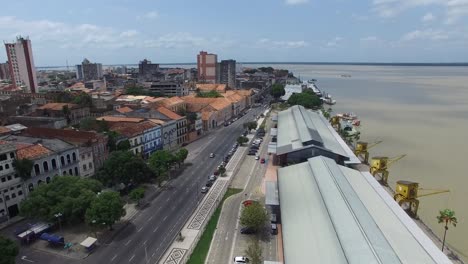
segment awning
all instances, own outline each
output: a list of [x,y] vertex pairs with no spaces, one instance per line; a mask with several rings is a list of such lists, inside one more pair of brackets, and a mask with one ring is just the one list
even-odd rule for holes
[[91,237],[87,237],[85,240],[80,243],[80,245],[85,247],[87,248],[93,245],[97,240],[96,238]]

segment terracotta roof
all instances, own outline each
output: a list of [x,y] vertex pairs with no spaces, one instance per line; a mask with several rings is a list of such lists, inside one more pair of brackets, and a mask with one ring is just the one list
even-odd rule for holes
[[114,122],[123,122],[138,123],[144,121],[144,119],[142,118],[121,117],[119,117],[121,116],[102,116],[104,117],[99,117],[95,119],[99,121]]
[[217,110],[221,110],[231,106],[231,102],[228,100],[224,98],[216,98],[216,100],[209,105],[211,106]]
[[76,88],[85,88],[85,86],[82,82],[78,82],[74,84],[67,88],[73,89]]
[[115,110],[120,113],[128,113],[133,111],[134,110],[129,107],[122,107]]
[[225,92],[226,90],[226,84],[196,84],[196,88],[202,91],[212,91],[214,90],[220,92]]
[[157,126],[158,125],[153,122],[147,121],[143,122],[134,124],[127,123],[123,123],[119,125],[114,126],[110,129],[130,138],[144,133],[144,131],[152,128]]
[[162,120],[156,119],[148,119],[149,121],[159,125],[164,125],[166,122]]
[[183,117],[179,115],[168,109],[164,107],[159,107],[158,106],[157,111],[164,115],[173,120],[177,120],[182,118]]
[[223,94],[225,98],[231,101],[232,102],[238,102],[244,99],[246,97],[244,96],[243,96],[239,94],[238,94],[234,91],[229,91],[224,94]]
[[188,104],[192,103],[192,104],[196,103],[197,104],[209,104],[213,102],[217,98],[207,98],[199,97],[189,96],[185,96],[180,98]]
[[214,112],[208,111],[203,111],[202,114],[202,120],[206,120],[205,121],[209,120],[211,116],[212,116]]
[[253,93],[253,89],[245,89],[241,90],[236,90],[235,92],[241,95],[248,96],[252,95]]
[[185,103],[185,101],[179,97],[175,96],[174,97],[166,98],[162,101],[161,102],[162,105],[166,107],[168,107],[179,104],[184,103]]
[[147,96],[149,97],[145,97],[144,101],[148,102],[149,103],[157,102],[166,100],[166,98],[162,97],[155,97]]
[[66,103],[49,103],[37,108],[38,109],[43,110],[48,109],[46,110],[62,111],[64,106],[68,106],[70,108],[68,109],[78,108],[78,105],[74,104]]
[[18,145],[17,143],[17,157],[20,159],[26,159],[24,158],[31,160],[48,155],[52,153],[52,151],[41,145],[40,144],[32,145],[23,144],[19,143]]
[[52,139],[56,138],[72,143],[83,144],[95,141],[105,136],[99,134],[95,132],[79,131],[48,128],[36,127],[30,127],[22,131],[21,135],[42,138],[47,138]]
[[9,133],[12,131],[8,128],[3,126],[0,126],[0,134],[4,134]]

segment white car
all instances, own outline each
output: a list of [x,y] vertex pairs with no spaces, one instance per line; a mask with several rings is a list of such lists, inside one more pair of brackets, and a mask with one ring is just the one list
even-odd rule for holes
[[255,160],[259,160],[260,159],[258,155],[256,155],[255,158]]
[[215,154],[214,153],[210,153],[209,157],[212,158],[216,157],[215,156]]
[[238,264],[239,263],[248,263],[249,261],[250,260],[246,257],[242,256],[238,256],[234,258],[234,263]]

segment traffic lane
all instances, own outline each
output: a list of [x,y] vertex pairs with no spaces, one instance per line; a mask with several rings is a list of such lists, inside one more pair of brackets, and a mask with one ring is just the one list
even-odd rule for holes
[[35,249],[23,247],[20,251],[18,255],[15,259],[15,263],[20,264],[43,263],[52,264],[75,263],[79,263],[83,260],[78,260],[64,257],[59,255],[52,254],[47,252],[35,250]]

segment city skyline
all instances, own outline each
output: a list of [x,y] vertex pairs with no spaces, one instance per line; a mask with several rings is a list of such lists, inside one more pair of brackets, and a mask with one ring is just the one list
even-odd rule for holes
[[[308,0],[240,1],[233,2],[209,0],[204,2],[162,1],[133,5],[127,0],[110,2],[94,2],[88,1],[65,3],[54,1],[39,3],[32,1],[15,1],[3,6],[0,12],[0,35],[4,41],[12,42],[18,35],[29,36],[32,42],[34,57],[37,67],[60,65],[77,65],[85,58],[105,65],[116,64],[135,64],[145,58],[157,63],[196,63],[196,56],[202,49],[219,55],[219,60],[234,59],[240,62],[412,62],[430,63],[466,62],[468,57],[468,1],[420,0],[374,0],[353,2],[341,0],[329,1]],[[0,61],[7,61],[6,52],[0,52]],[[44,6],[53,6],[54,8],[38,12]]]

